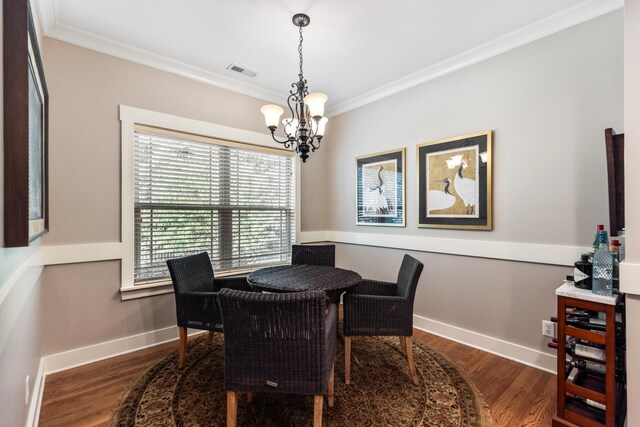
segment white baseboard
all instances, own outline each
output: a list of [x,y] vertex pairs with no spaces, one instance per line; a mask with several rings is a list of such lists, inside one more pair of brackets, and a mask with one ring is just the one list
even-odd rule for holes
[[414,327],[421,330],[477,349],[512,360],[519,363],[529,366],[554,374],[556,373],[557,365],[557,358],[552,355],[533,349],[492,337],[447,324],[431,319],[416,315],[414,315]]
[[[40,370],[43,375],[47,375],[150,347],[174,340],[178,338],[178,328],[174,326],[136,335],[46,356],[42,358]],[[414,327],[429,333],[497,355],[530,366],[555,374],[556,366],[556,357],[543,352],[447,324],[420,316],[414,314]],[[201,333],[201,331],[194,330],[189,335]]]
[[39,423],[39,418],[43,395],[45,381],[44,364],[43,358],[41,358],[39,364],[38,371],[35,380],[31,398],[31,402],[30,402],[26,427],[37,427]]
[[[45,375],[51,374],[106,359],[139,350],[161,344],[178,338],[178,328],[173,326],[144,333],[71,350],[43,357]],[[198,333],[202,331],[195,331],[192,333]]]

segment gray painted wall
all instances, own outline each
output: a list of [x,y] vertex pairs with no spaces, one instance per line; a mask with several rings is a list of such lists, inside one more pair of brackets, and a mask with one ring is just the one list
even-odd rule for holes
[[[385,99],[334,118],[327,137],[331,142],[327,154],[327,207],[328,230],[367,233],[515,242],[588,247],[592,243],[596,223],[608,223],[604,129],[610,127],[623,131],[623,48],[622,11],[616,11]],[[415,314],[552,354],[540,334],[540,321],[556,312],[554,291],[570,268],[425,253],[417,256],[426,264],[415,308]],[[493,198],[494,230],[487,232],[417,228],[416,144],[479,131],[494,130]],[[407,147],[407,228],[355,226],[355,156]],[[393,279],[403,251],[344,244],[338,251],[338,263],[373,279]]]
[[103,262],[85,263],[46,267],[42,277],[45,284],[43,291],[43,300],[48,302],[42,306],[42,316],[46,324],[42,338],[43,355],[48,355],[134,335],[176,325],[174,294],[166,294],[154,297],[121,301],[119,288],[120,272],[120,261]]
[[556,300],[554,291],[569,270],[565,267],[429,253],[341,244],[337,246],[337,266],[358,271],[363,277],[395,282],[403,255],[407,253],[423,262],[425,267],[418,285],[414,307],[415,314],[450,325],[552,354],[556,353],[546,347],[547,339],[540,335],[541,319],[555,315]]
[[[118,105],[122,104],[164,113],[257,132],[267,132],[260,110],[265,101],[228,91],[161,71],[51,39],[44,38],[43,57],[51,101],[50,136],[51,140],[50,159],[51,230],[44,243],[49,245],[120,241],[120,123],[118,119]],[[308,161],[311,171],[302,171],[304,184],[312,172],[323,169],[322,152],[316,152]],[[317,206],[318,202],[311,193],[303,193],[302,206]],[[311,229],[324,226],[324,214],[320,214],[318,224],[306,217],[304,225]],[[324,179],[317,183],[323,192]]]
[[[0,305],[0,379],[0,413],[2,417],[0,424],[8,426],[18,426],[25,425],[27,418],[29,406],[25,404],[26,376],[30,376],[29,389],[32,398],[36,387],[35,381],[37,376],[41,354],[40,299],[41,282],[39,277],[43,267],[28,268],[20,279],[16,282],[11,291]],[[3,257],[0,264],[4,264],[8,259]],[[29,250],[24,250],[21,254],[26,255]],[[0,252],[7,252],[3,248]],[[24,258],[18,261],[24,262]],[[33,403],[31,398],[29,404]]]
[[[120,241],[120,123],[118,119],[118,105],[122,104],[257,132],[267,132],[259,109],[266,102],[51,39],[44,38],[43,57],[51,99],[50,138],[50,210],[51,232],[45,238],[45,245],[57,245]],[[43,274],[45,307],[41,311],[46,328],[42,343],[43,356],[176,325],[173,294],[128,301],[120,301],[120,265],[118,261],[48,266]],[[303,169],[301,179],[302,186],[314,188],[314,192],[303,192],[301,197],[303,230],[325,230],[324,189],[324,148],[312,155]]]

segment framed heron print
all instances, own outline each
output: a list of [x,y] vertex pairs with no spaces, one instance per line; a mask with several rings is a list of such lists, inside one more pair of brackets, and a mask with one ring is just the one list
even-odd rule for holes
[[390,226],[405,226],[405,148],[356,157],[357,175],[357,225]]
[[417,146],[418,178],[418,209],[419,227],[485,230],[492,230],[492,132],[489,130],[481,132],[425,143]]

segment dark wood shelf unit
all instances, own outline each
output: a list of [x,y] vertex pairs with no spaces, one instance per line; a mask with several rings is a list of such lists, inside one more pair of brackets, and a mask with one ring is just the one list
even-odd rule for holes
[[[600,303],[558,295],[558,317],[557,394],[557,412],[552,421],[552,426],[614,427],[623,425],[626,411],[624,385],[616,383],[616,305]],[[605,378],[587,374],[583,372],[575,378],[573,382],[567,381],[566,354],[565,344],[568,337],[575,337],[605,346]],[[566,307],[602,312],[606,314],[606,333],[595,332],[566,325]],[[594,411],[566,398],[566,392],[606,405],[605,413]]]

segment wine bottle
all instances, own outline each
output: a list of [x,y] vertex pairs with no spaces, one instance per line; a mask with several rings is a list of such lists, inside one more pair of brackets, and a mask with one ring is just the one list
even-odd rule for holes
[[613,254],[612,252],[612,288],[618,290],[619,288],[619,257],[618,253],[614,252]]
[[604,377],[606,373],[606,367],[604,363],[586,360],[582,359],[572,358],[569,364],[573,367],[577,368],[586,372],[587,373],[600,377]]
[[625,230],[623,227],[623,229],[619,231],[618,236],[619,246],[618,251],[619,249],[619,261],[623,261],[625,257]]
[[[581,329],[597,332],[606,333],[606,320],[601,319],[583,315],[572,314],[568,316],[565,321],[566,325],[572,326]],[[615,322],[615,331],[616,337],[624,337],[624,329],[622,323],[618,322]]]
[[[567,365],[574,369],[576,369],[587,374],[600,378],[606,378],[606,366],[604,363],[576,358],[571,358]],[[622,384],[626,384],[626,375],[624,370],[620,368],[616,367],[615,370],[615,374],[616,382]]]
[[597,361],[605,362],[606,356],[606,349],[596,347],[586,342],[573,338],[566,341],[565,347],[566,353],[573,357],[586,358]]
[[578,396],[572,393],[566,392],[567,400],[578,402],[581,406],[586,407],[592,410],[597,411],[603,416],[604,416],[606,409],[605,405],[594,401],[590,399],[587,399],[581,396]]
[[592,292],[595,294],[607,296],[612,296],[612,278],[613,260],[608,248],[606,231],[600,231],[600,243],[593,256]]
[[596,318],[600,318],[599,312],[590,310],[567,307],[564,312],[568,315],[582,315]]

